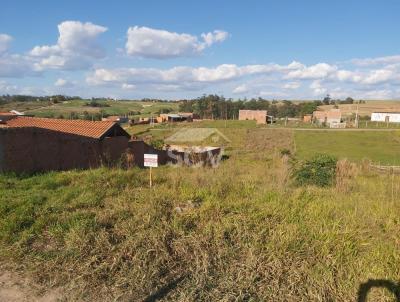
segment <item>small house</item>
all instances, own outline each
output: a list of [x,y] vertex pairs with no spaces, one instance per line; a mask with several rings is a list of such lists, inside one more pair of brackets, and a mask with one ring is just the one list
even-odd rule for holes
[[255,120],[257,124],[266,124],[267,122],[267,110],[239,110],[239,120]]
[[328,111],[314,111],[313,114],[313,121],[320,124],[325,124],[329,125],[334,124],[340,124],[341,122],[342,117],[340,109],[332,109]]
[[0,123],[0,172],[33,172],[55,170],[82,169],[97,167],[103,164],[110,165],[118,162],[127,150],[130,136],[119,124],[114,122],[75,120],[53,119],[19,116],[15,116]]
[[381,122],[400,123],[400,112],[373,112],[371,115],[371,121]]

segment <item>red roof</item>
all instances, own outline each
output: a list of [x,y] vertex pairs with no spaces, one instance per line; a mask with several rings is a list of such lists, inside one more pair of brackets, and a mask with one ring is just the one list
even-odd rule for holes
[[0,116],[10,116],[17,115],[15,113],[11,112],[0,112]]
[[67,133],[72,134],[99,139],[109,130],[116,125],[119,127],[117,123],[109,121],[97,121],[75,120],[54,119],[44,118],[28,117],[22,116],[18,116],[10,120],[6,121],[6,125],[11,128],[26,127],[33,127],[45,129]]

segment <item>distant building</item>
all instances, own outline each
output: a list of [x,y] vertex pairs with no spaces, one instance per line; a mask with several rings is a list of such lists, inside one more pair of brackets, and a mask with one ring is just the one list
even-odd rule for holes
[[3,123],[16,116],[16,114],[11,112],[0,112],[0,123]]
[[311,123],[312,121],[312,114],[307,114],[303,116],[303,122],[307,123]]
[[266,124],[267,122],[267,110],[239,110],[239,120],[255,120],[257,124]]
[[26,115],[22,112],[20,112],[16,110],[11,110],[10,113],[12,113],[16,115],[21,116]]
[[333,124],[337,124],[341,123],[341,119],[342,117],[340,109],[332,109],[328,111],[314,111],[312,117],[314,122],[322,124],[324,123],[328,125]]
[[181,112],[177,113],[172,113],[164,114],[160,114],[156,119],[158,123],[167,122],[180,122],[185,121],[192,122],[194,118],[195,119],[196,119],[200,118],[196,114],[188,112]]
[[121,124],[123,123],[127,123],[129,120],[129,118],[124,116],[110,116],[102,118],[102,121],[109,121],[116,122]]
[[400,123],[400,112],[375,112],[371,114],[371,121],[381,122]]

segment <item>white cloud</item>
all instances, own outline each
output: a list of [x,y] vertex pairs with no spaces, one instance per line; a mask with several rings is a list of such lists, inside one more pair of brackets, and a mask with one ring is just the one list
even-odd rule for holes
[[133,90],[137,87],[135,85],[131,84],[123,83],[121,87],[122,89],[127,90]]
[[8,50],[13,39],[12,38],[12,37],[6,34],[0,34],[0,54],[4,53]]
[[335,66],[330,65],[326,63],[319,63],[308,67],[303,65],[302,66],[298,65],[299,68],[288,73],[287,78],[292,79],[318,79],[325,78],[337,71],[337,67]]
[[108,30],[107,28],[102,26],[96,25],[89,22],[83,23],[76,21],[64,21],[58,25],[59,35],[57,44],[53,45],[36,46],[30,51],[30,55],[38,59],[36,66],[37,69],[81,69],[89,67],[92,63],[93,59],[99,59],[105,57],[105,51],[99,44],[97,40],[100,35]]
[[0,81],[0,94],[14,94],[17,90],[18,89],[16,85],[12,85],[4,81]]
[[396,55],[392,56],[386,56],[374,58],[354,59],[350,61],[355,65],[364,66],[380,65],[395,64],[400,63],[400,55]]
[[246,84],[242,84],[244,85],[240,85],[236,87],[233,91],[234,94],[240,94],[247,93],[249,90]]
[[185,33],[179,33],[145,27],[130,27],[127,32],[126,51],[128,55],[141,57],[161,59],[179,57],[191,56],[199,54],[206,48],[217,42],[222,42],[228,37],[228,33],[224,31],[218,30],[208,33],[203,33],[201,36],[202,40],[195,36]]
[[[204,91],[209,88],[211,93],[223,90],[225,95],[232,94],[245,94],[251,96],[265,96],[302,98],[311,97],[321,97],[328,93],[340,97],[344,95],[356,97],[361,96],[368,97],[366,91],[380,91],[381,95],[383,89],[388,96],[387,90],[394,91],[387,87],[380,87],[384,85],[395,85],[400,83],[400,69],[393,66],[384,69],[358,70],[348,70],[340,69],[336,66],[323,63],[307,66],[297,62],[293,62],[287,65],[271,64],[247,65],[240,66],[233,64],[223,64],[213,67],[200,67],[178,66],[167,69],[149,68],[118,68],[112,69],[102,68],[96,69],[86,77],[88,85],[110,87],[122,87],[126,90],[131,85],[144,91],[162,91],[166,92],[181,91]],[[289,79],[296,79],[296,81],[286,81]],[[232,81],[235,85],[232,89]]]
[[59,78],[59,80],[58,78],[54,84],[54,86],[59,87],[69,88],[73,87],[75,83],[72,81],[61,78]]
[[392,79],[393,79],[394,75],[393,71],[384,69],[380,69],[378,70],[374,70],[369,73],[365,78],[360,81],[365,84],[377,84],[386,82]]
[[21,55],[8,53],[9,48],[11,43],[13,39],[12,37],[6,34],[0,34],[0,77],[20,77],[34,73],[33,65],[31,61],[28,57]]
[[15,54],[10,55],[6,54],[4,55],[0,55],[0,77],[21,77],[29,75],[33,75],[37,73],[32,62],[28,57],[23,56]]
[[265,74],[282,73],[290,71],[298,65],[292,63],[288,65],[269,64],[261,65],[250,65],[238,66],[234,64],[222,64],[212,68],[208,67],[197,67],[179,66],[168,69],[146,68],[125,68],[107,69],[105,68],[97,69],[87,77],[87,82],[92,85],[115,84],[121,83],[136,84],[140,83],[153,84],[177,84],[182,85],[196,83],[211,83],[226,82],[248,76]]
[[290,90],[298,89],[301,85],[301,83],[297,82],[291,82],[284,84],[283,88],[286,89],[292,89]]
[[203,37],[204,42],[207,46],[211,46],[213,44],[217,42],[222,42],[227,39],[229,35],[227,32],[219,30],[214,30],[216,31],[201,34],[202,39]]
[[323,87],[320,81],[316,80],[311,83],[310,88],[315,96],[321,96],[327,93],[327,89]]

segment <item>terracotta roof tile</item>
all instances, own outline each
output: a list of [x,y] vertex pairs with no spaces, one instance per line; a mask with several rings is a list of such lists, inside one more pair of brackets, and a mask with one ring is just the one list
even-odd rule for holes
[[6,122],[6,125],[12,128],[15,127],[33,127],[45,129],[88,137],[95,138],[101,138],[103,134],[116,124],[116,123],[109,121],[96,121],[74,120],[54,119],[19,116]]

